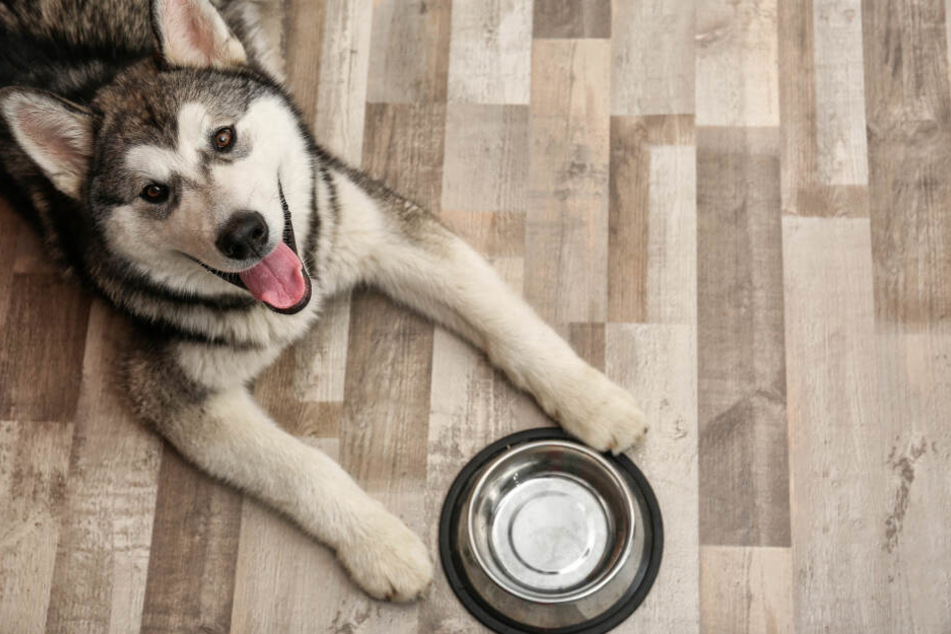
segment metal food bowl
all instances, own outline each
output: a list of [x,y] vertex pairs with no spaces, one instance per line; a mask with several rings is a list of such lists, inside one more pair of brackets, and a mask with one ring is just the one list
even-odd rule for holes
[[559,429],[546,428],[517,433],[486,447],[462,471],[453,484],[443,508],[440,529],[440,555],[449,583],[466,608],[483,624],[502,634],[599,634],[608,631],[629,616],[644,599],[656,575],[661,559],[663,532],[657,500],[643,475],[626,456],[604,456],[571,439]]

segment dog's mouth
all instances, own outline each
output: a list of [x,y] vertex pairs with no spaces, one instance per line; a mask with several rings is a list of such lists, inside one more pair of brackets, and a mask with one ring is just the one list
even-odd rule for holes
[[284,314],[294,314],[305,308],[311,299],[312,291],[311,281],[298,254],[289,208],[283,193],[280,183],[278,183],[279,192],[284,216],[284,228],[281,242],[253,266],[240,272],[224,272],[200,263],[205,268],[219,277],[247,291],[273,311]]

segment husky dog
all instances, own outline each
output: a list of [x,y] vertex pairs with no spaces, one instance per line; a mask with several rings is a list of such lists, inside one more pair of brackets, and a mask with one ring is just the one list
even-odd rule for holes
[[372,285],[470,340],[570,433],[598,450],[620,452],[635,443],[647,429],[634,398],[583,361],[506,286],[481,257],[426,211],[317,147],[282,83],[279,56],[256,21],[267,0],[99,0],[0,0],[0,192],[30,219],[69,270],[139,326],[125,372],[134,411],[198,467],[277,508],[334,551],[354,580],[373,598],[413,600],[429,586],[434,571],[426,547],[402,522],[360,489],[332,459],[281,430],[252,399],[247,386],[281,351],[314,325],[327,298],[360,282]]

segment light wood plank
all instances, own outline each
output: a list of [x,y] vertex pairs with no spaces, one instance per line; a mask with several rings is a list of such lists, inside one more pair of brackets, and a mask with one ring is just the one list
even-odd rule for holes
[[449,63],[450,27],[452,8],[452,0],[379,0],[374,3],[369,67],[368,102],[409,103],[446,102]]
[[124,395],[118,390],[120,366],[116,362],[122,355],[131,334],[125,320],[99,301],[92,305],[82,372],[83,380],[65,495],[61,535],[56,553],[56,565],[46,626],[46,632],[96,632],[121,634],[138,631],[142,617],[162,449],[161,440],[135,420],[129,411]]
[[818,151],[818,176],[823,185],[866,185],[868,180],[861,8],[861,0],[814,0],[815,41],[816,127]]
[[789,546],[789,505],[782,279],[783,281],[778,131],[774,129],[702,129],[698,130],[698,290],[701,519],[701,539],[704,544],[762,545]]
[[0,622],[9,632],[42,632],[46,622],[61,522],[64,506],[70,452],[73,436],[73,425],[69,423],[0,421]]
[[[647,294],[647,320],[652,323],[677,323],[691,325],[696,324],[697,312],[697,201],[696,148],[689,146],[656,146],[651,149],[649,177],[649,196]],[[623,282],[624,277],[615,273],[611,278]]]
[[372,0],[325,0],[320,75],[315,116],[314,133],[319,143],[351,164],[360,165],[362,156],[373,5]]
[[612,30],[611,95],[611,114],[620,116],[695,113],[695,70],[694,66],[695,2],[685,3],[680,0],[615,0]]
[[709,633],[752,634],[793,634],[791,553],[789,548],[701,546],[701,607],[704,631]]
[[464,0],[455,0],[452,7],[451,31],[448,82],[448,101],[452,103],[496,104],[525,104],[529,103],[532,50],[532,0],[499,0],[495,2],[471,2]]
[[696,62],[697,126],[779,126],[777,0],[702,0],[697,7],[697,41]]
[[533,18],[533,36],[538,39],[553,38],[611,38],[612,14],[611,0],[535,0]]
[[696,355],[695,325],[608,324],[606,328],[606,357],[607,375],[640,399],[651,428],[641,447],[630,454],[652,485],[659,501],[664,522],[665,546],[661,568],[652,590],[638,610],[615,631],[620,633],[654,631],[690,634],[699,631],[699,579],[697,430]]
[[885,520],[891,496],[891,480],[884,463],[892,426],[880,416],[885,400],[879,385],[876,356],[870,231],[868,219],[820,219],[785,217],[783,221],[784,282],[786,297],[786,331],[791,473],[791,511],[795,617],[796,631],[880,632],[912,631],[894,600],[899,598],[888,577],[894,556],[884,548]]
[[610,144],[610,119],[608,111],[610,44],[602,40],[536,40],[534,44],[531,117],[530,201],[526,223],[526,298],[550,324],[565,332],[568,323],[602,321],[606,318],[607,296],[608,175]]
[[525,212],[527,204],[526,188],[529,160],[529,109],[524,106],[507,106],[451,104],[446,112],[445,158],[443,169],[442,209]]

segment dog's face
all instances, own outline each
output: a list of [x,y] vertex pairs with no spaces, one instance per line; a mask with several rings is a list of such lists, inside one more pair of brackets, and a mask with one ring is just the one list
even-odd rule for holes
[[312,206],[313,166],[305,131],[292,105],[278,88],[246,68],[244,51],[207,0],[166,0],[153,3],[153,21],[165,63],[144,62],[125,71],[98,93],[90,113],[41,92],[20,90],[4,96],[0,106],[21,146],[63,193],[82,200],[108,249],[155,281],[178,290],[202,294],[243,293],[221,279],[243,289],[278,312],[297,312],[310,300],[310,284],[297,251],[297,242],[303,243]]

